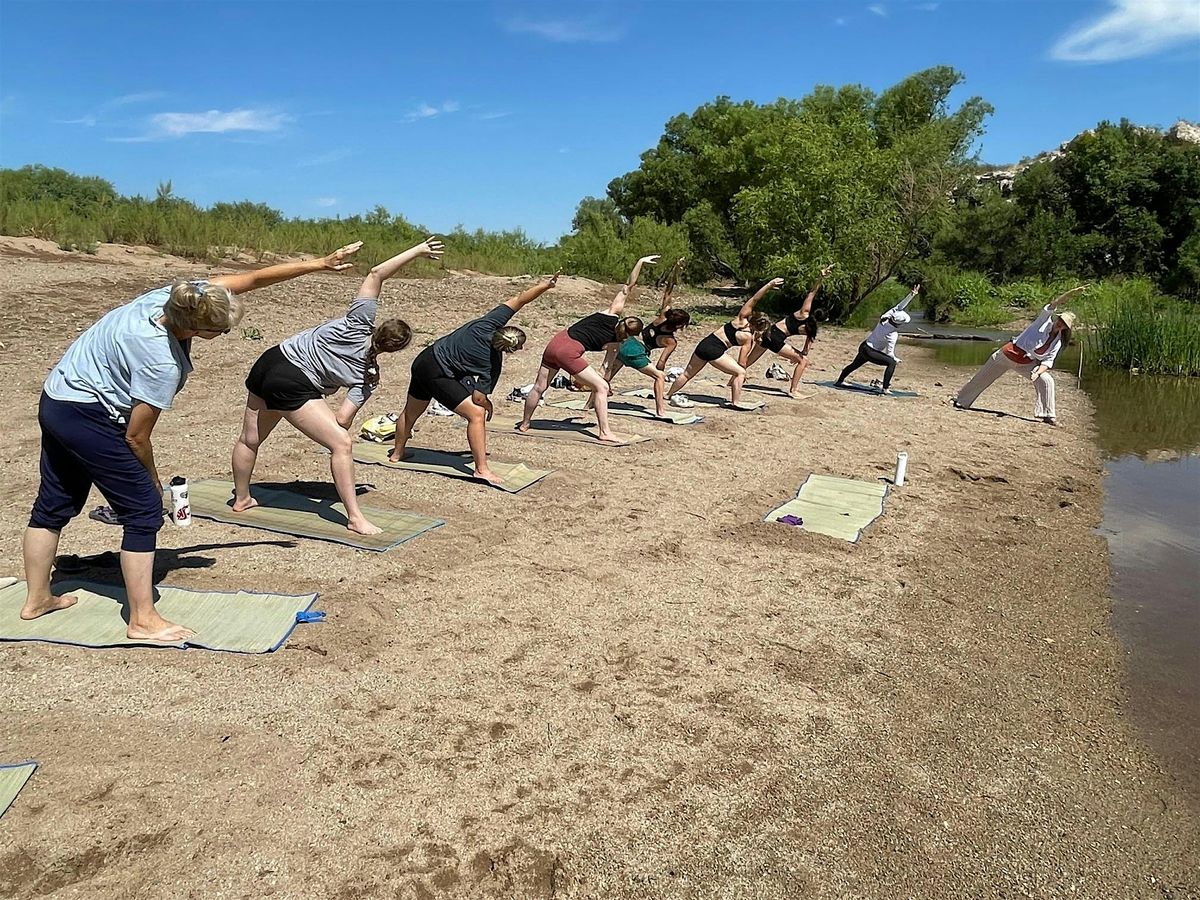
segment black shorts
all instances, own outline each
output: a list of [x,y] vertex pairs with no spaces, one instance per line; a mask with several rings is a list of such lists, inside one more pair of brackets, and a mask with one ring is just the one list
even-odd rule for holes
[[696,356],[706,362],[711,362],[721,357],[729,348],[715,335],[711,334],[701,340],[694,351]]
[[278,411],[295,411],[312,399],[321,399],[324,395],[296,365],[286,358],[278,345],[264,352],[255,363],[244,383],[248,391],[264,400],[268,409]]
[[411,366],[411,376],[408,393],[411,398],[427,402],[432,399],[436,399],[448,409],[455,410],[463,401],[471,396],[472,391],[457,380],[447,375],[436,358],[432,344],[417,355]]
[[762,334],[759,342],[762,347],[776,354],[780,353],[786,345],[788,335],[776,326],[773,325]]

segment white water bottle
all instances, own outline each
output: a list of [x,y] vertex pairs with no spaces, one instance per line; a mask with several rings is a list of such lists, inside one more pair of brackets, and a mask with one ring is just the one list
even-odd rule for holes
[[171,516],[173,524],[179,527],[189,527],[192,521],[190,507],[187,478],[180,476],[176,476],[171,479],[169,486],[171,501]]
[[907,452],[902,451],[898,453],[894,481],[894,485],[898,487],[904,485],[908,458]]

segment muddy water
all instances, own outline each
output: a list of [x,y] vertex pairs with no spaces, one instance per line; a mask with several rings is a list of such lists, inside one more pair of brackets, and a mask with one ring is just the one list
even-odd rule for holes
[[[1200,797],[1200,379],[1135,377],[1120,372],[1084,372],[1082,384],[1094,404],[1097,440],[1106,460],[1105,503],[1101,531],[1108,540],[1113,569],[1114,627],[1128,654],[1132,713],[1174,777],[1194,796]],[[980,365],[996,347],[991,343],[925,340],[914,343],[934,349],[939,360],[966,368]],[[1058,359],[1059,378],[1077,371],[1078,357],[1070,347]]]

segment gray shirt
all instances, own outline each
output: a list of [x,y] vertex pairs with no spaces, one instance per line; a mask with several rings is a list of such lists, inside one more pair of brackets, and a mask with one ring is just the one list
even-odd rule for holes
[[501,304],[482,317],[467,323],[434,343],[433,348],[434,356],[445,373],[470,388],[486,395],[493,391],[501,373],[502,353],[491,346],[491,340],[496,331],[510,321],[515,311],[505,304]]
[[348,399],[359,407],[373,394],[374,387],[366,384],[366,362],[378,308],[378,298],[356,298],[350,305],[344,317],[326,322],[289,338],[279,345],[285,357],[302,371],[317,389],[327,396],[342,388],[350,388]]
[[[181,390],[192,367],[190,359],[190,340],[181,342],[159,321],[171,290],[169,285],[147,293],[109,312],[78,337],[51,371],[44,385],[44,392],[53,399],[75,403],[100,404],[115,422],[126,424],[133,405],[140,401],[161,410],[170,409],[176,394]],[[208,282],[193,282],[202,288]]]

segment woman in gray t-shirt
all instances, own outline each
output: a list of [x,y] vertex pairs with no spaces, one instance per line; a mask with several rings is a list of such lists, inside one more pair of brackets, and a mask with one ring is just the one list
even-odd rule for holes
[[[344,316],[299,333],[262,354],[245,380],[248,394],[241,433],[232,450],[232,464],[235,494],[232,510],[240,513],[256,505],[250,486],[259,448],[282,418],[331,453],[331,475],[346,512],[348,530],[370,536],[382,530],[364,518],[356,498],[351,428],[356,414],[379,384],[378,354],[403,350],[411,341],[411,327],[396,317],[375,325],[382,283],[416,258],[440,259],[444,251],[442,242],[432,237],[371,269]],[[349,392],[336,414],[323,398],[347,387]]]

